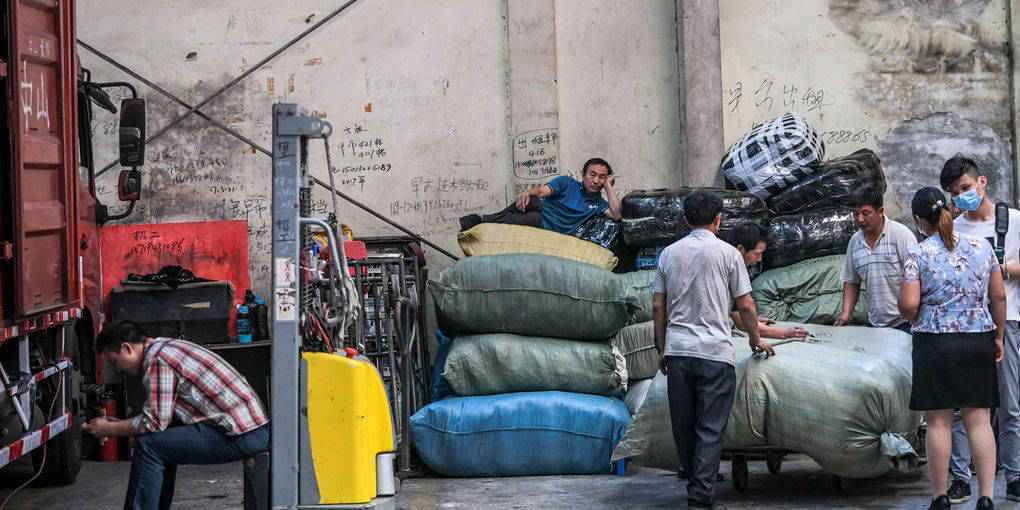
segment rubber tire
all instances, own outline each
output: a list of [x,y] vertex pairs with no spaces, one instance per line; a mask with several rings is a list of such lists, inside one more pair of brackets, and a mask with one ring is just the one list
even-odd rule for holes
[[734,454],[732,458],[731,463],[731,468],[732,484],[735,490],[740,491],[745,491],[748,486],[748,468],[746,456]]
[[[79,405],[81,398],[81,376],[78,368],[80,347],[78,341],[73,325],[67,327],[68,334],[66,344],[68,357],[73,361],[69,379],[70,383],[63,389],[68,410],[72,413],[72,421],[69,428],[57,436],[44,443],[46,460],[42,474],[35,480],[35,485],[45,486],[52,485],[68,485],[74,483],[82,465],[82,410]],[[45,413],[49,408],[51,396],[50,391],[41,391],[40,405]],[[42,461],[43,447],[41,446],[33,451],[33,465],[37,472]]]
[[766,463],[769,473],[773,475],[777,475],[781,472],[783,461],[783,455],[778,452],[768,451],[766,454]]
[[834,488],[839,492],[846,492],[849,487],[849,479],[840,476],[834,475],[833,480]]

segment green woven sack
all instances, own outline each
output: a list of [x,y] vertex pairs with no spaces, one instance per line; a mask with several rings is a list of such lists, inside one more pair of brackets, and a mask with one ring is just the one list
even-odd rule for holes
[[631,324],[641,323],[652,320],[652,311],[653,301],[652,285],[654,281],[656,272],[655,270],[640,270],[619,274],[618,276],[626,281],[638,298],[641,308],[634,315],[631,320]]
[[[842,312],[842,294],[843,282],[840,276],[846,255],[831,255],[802,261],[789,266],[765,271],[753,281],[751,296],[755,303],[758,315],[780,321],[785,321],[814,324],[832,325]],[[862,290],[851,321],[854,324],[868,324],[866,293]]]
[[442,376],[446,379],[456,394],[467,396],[532,391],[563,391],[616,397],[626,389],[624,382],[616,369],[616,360],[611,347],[607,344],[498,333],[460,336],[453,341]]
[[585,263],[546,255],[524,253],[467,257],[448,267],[428,282],[428,288],[434,300],[441,328],[456,334],[497,332],[578,340],[607,340],[629,323],[630,318],[640,307],[637,297],[626,281],[606,269]]
[[655,346],[655,338],[654,323],[650,321],[630,325],[624,328],[614,336],[611,342],[625,358],[629,380],[634,381],[653,377],[658,370],[658,352]]

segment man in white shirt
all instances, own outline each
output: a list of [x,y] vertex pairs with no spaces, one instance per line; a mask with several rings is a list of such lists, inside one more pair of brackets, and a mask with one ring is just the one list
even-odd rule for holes
[[[987,239],[1000,256],[1007,301],[1007,312],[1002,361],[999,367],[1000,406],[996,411],[998,418],[999,455],[1007,485],[1006,496],[1009,500],[1020,501],[1020,343],[1020,310],[1018,306],[1018,280],[1020,276],[1020,211],[1008,208],[1008,229],[1001,246],[995,231],[996,208],[986,193],[988,179],[980,171],[974,161],[961,155],[946,160],[940,176],[941,186],[952,195],[954,204],[964,212],[954,219],[954,230]],[[952,504],[970,499],[970,456],[966,433],[957,414],[953,430],[953,448],[950,470],[954,476],[948,494]]]
[[843,282],[843,301],[841,314],[834,325],[839,327],[849,323],[859,298],[862,281],[866,286],[869,324],[874,327],[894,327],[910,334],[910,324],[900,316],[897,305],[903,264],[909,247],[918,243],[916,237],[905,225],[885,217],[882,194],[878,189],[867,187],[856,191],[851,195],[850,204],[855,222],[860,230],[853,235],[848,245],[844,267],[841,274]]
[[674,438],[681,463],[688,477],[688,508],[725,508],[716,504],[714,486],[718,472],[725,430],[734,396],[735,384],[735,355],[728,313],[736,300],[742,327],[747,331],[752,349],[774,355],[772,346],[760,338],[748,274],[740,252],[715,236],[721,222],[722,200],[718,195],[700,189],[690,194],[684,201],[684,217],[694,230],[689,235],[665,248],[661,253],[653,287],[653,318],[660,355],[660,370],[667,376],[668,394]]

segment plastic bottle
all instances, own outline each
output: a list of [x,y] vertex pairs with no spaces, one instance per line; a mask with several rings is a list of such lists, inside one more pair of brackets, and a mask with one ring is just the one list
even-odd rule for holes
[[256,296],[257,311],[256,318],[255,336],[256,340],[261,341],[269,340],[269,333],[268,308],[264,301],[260,296]]
[[237,319],[238,341],[241,343],[248,343],[252,342],[252,324],[249,313],[248,307],[244,305],[238,306]]

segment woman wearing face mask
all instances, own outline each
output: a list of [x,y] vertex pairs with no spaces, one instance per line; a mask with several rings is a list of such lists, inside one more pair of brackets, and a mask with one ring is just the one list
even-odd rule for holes
[[949,461],[954,407],[961,409],[979,482],[981,496],[975,508],[985,510],[994,508],[992,501],[995,460],[995,443],[989,421],[989,409],[999,404],[996,364],[1001,358],[1005,316],[1005,293],[999,265],[989,244],[983,239],[954,231],[952,218],[944,194],[934,187],[920,189],[914,196],[911,205],[917,226],[927,237],[924,241],[908,249],[898,302],[899,311],[913,326],[913,376],[910,409],[925,412],[927,427],[926,443],[933,500],[928,509],[949,510],[950,502],[945,489]]

